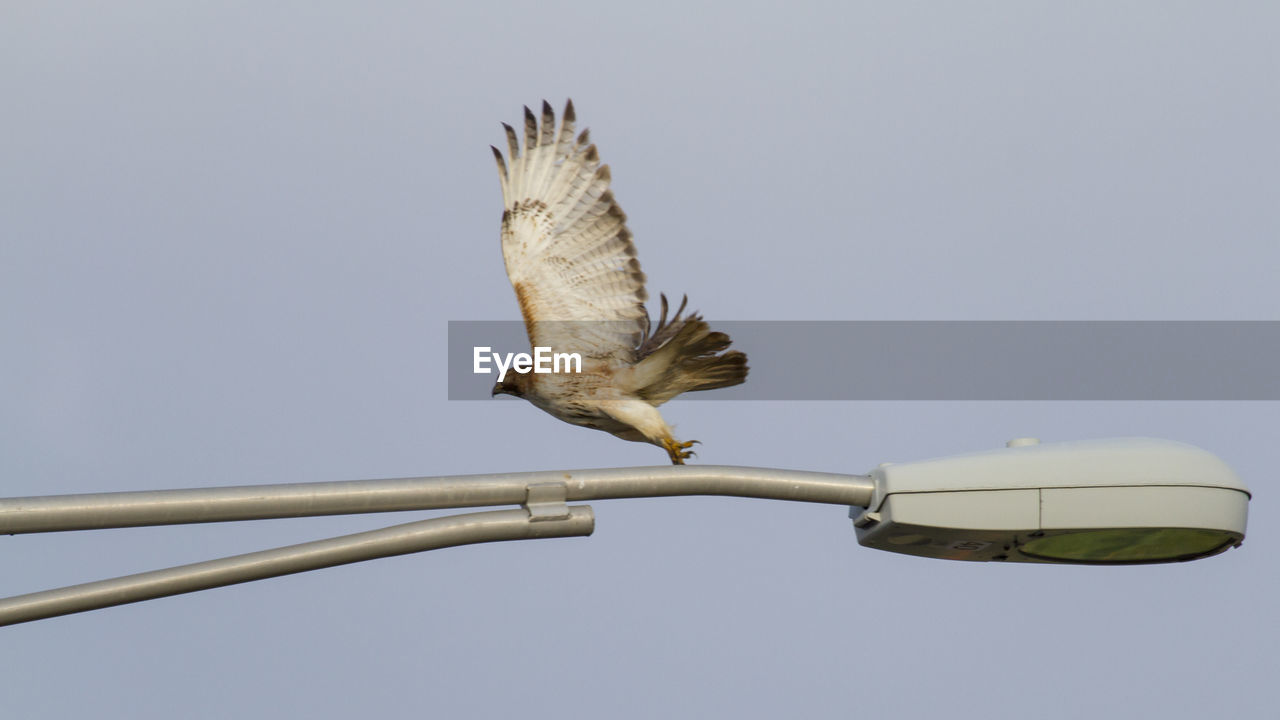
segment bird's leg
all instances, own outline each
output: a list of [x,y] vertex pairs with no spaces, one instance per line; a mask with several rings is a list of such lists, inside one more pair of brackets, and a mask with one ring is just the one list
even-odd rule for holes
[[695,455],[689,448],[701,441],[693,440],[681,443],[672,438],[668,437],[662,440],[663,446],[667,451],[671,460],[674,465],[683,465],[685,460]]

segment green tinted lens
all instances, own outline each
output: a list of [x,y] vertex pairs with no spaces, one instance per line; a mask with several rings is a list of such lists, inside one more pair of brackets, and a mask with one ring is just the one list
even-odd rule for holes
[[1224,532],[1199,529],[1136,528],[1089,531],[1036,538],[1020,547],[1023,553],[1041,558],[1069,562],[1096,563],[1128,563],[1174,561],[1212,554],[1235,542],[1234,536]]

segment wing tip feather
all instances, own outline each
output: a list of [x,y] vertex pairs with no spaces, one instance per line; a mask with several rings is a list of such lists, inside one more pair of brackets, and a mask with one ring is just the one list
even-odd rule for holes
[[525,104],[524,109],[525,134],[526,148],[532,149],[536,146],[538,135],[537,119],[531,109]]

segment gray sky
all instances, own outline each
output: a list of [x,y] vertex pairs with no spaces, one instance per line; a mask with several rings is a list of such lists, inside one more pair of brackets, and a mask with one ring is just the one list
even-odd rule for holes
[[[447,321],[518,317],[498,250],[499,188],[489,149],[526,104],[571,97],[609,165],[653,292],[684,293],[709,317],[730,320],[1029,319],[1279,319],[1277,9],[1273,3],[872,4],[460,3],[390,8],[321,3],[6,3],[0,14],[0,339],[0,492],[10,496],[660,463],[661,450],[562,424],[522,402],[448,402],[444,350]],[[1191,442],[1224,457],[1256,492],[1245,547],[1199,563],[1120,568],[944,563],[859,548],[843,508],[708,498],[597,503],[594,537],[460,548],[339,568],[0,629],[0,688],[7,717],[449,716],[752,717],[860,715],[1072,718],[1130,713],[1169,718],[1252,716],[1276,703],[1277,512],[1271,504],[1280,406],[1261,402],[735,402],[673,402],[665,413],[707,462],[860,473],[878,464],[995,447],[1017,435],[1059,440],[1134,434]],[[2,537],[2,596],[400,523],[422,513]]]

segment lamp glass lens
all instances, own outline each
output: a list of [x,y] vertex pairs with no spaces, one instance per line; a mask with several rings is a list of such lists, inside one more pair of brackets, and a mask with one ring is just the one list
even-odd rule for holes
[[1025,554],[1051,560],[1086,563],[1139,563],[1166,562],[1199,557],[1220,551],[1236,540],[1231,534],[1215,530],[1170,528],[1130,528],[1086,531],[1035,538],[1019,548]]

